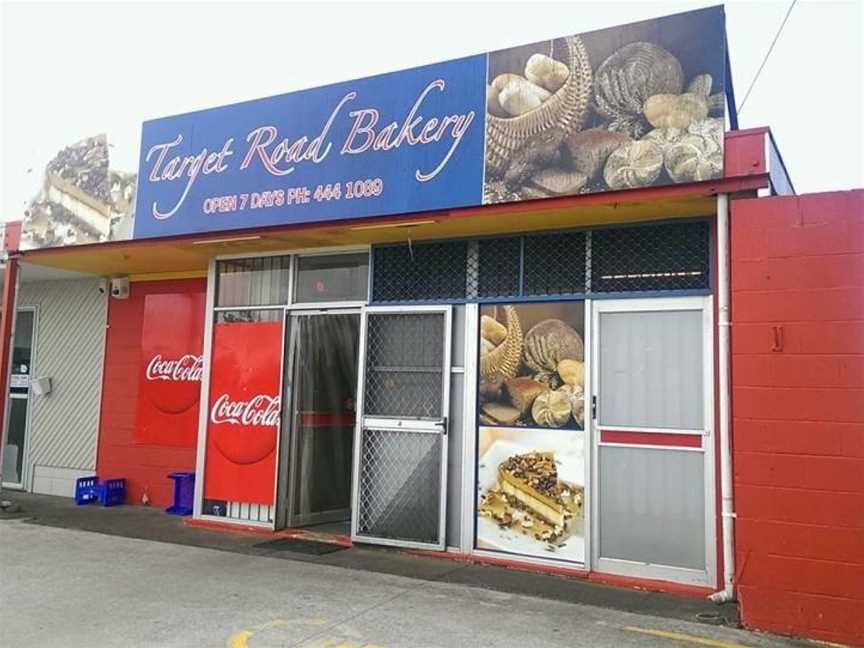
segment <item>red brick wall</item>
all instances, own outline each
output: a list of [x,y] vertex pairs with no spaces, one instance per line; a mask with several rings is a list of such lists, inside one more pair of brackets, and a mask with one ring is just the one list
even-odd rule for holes
[[121,476],[127,478],[127,504],[139,504],[145,490],[153,506],[169,506],[173,499],[173,482],[167,478],[168,473],[176,471],[193,471],[195,467],[195,447],[188,448],[141,444],[134,439],[139,389],[139,375],[141,359],[142,327],[145,296],[149,294],[189,292],[206,292],[206,283],[204,279],[180,280],[130,283],[130,297],[125,300],[109,299],[108,322],[97,464],[97,471],[100,476]]
[[864,191],[733,201],[731,225],[733,425],[737,584],[743,622],[750,627],[838,642],[864,645]]

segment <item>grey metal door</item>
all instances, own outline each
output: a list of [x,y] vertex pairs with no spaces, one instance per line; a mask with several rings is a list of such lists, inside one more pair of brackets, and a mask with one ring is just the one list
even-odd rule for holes
[[449,306],[424,306],[420,307],[368,307],[363,312],[360,382],[358,389],[359,415],[359,433],[355,438],[354,501],[352,520],[352,539],[363,542],[422,548],[443,549],[445,541],[447,456],[447,413],[449,409],[449,381],[451,310]]

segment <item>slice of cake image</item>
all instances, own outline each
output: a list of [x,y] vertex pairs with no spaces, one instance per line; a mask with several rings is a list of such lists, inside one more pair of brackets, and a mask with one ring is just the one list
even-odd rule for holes
[[496,484],[481,495],[480,514],[494,520],[500,528],[514,530],[532,537],[536,540],[548,543],[550,551],[563,543],[570,534],[573,520],[583,517],[583,488],[559,479],[554,452],[530,452],[510,456],[498,465]]
[[61,150],[47,165],[41,189],[26,211],[22,232],[22,250],[51,246],[80,244],[122,239],[130,236],[137,179],[137,175],[109,169],[108,137],[101,135],[82,140]]
[[498,484],[502,492],[516,500],[521,507],[556,527],[563,526],[568,518],[580,511],[581,499],[572,487],[559,480],[553,453],[537,452],[512,456],[498,467]]

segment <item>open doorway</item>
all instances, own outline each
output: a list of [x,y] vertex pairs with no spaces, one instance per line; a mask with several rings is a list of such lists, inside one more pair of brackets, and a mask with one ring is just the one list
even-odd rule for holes
[[279,504],[277,527],[313,527],[318,531],[346,535],[350,532],[352,467],[352,457],[356,416],[355,404],[359,353],[360,310],[289,311],[286,323],[284,401],[279,473]]

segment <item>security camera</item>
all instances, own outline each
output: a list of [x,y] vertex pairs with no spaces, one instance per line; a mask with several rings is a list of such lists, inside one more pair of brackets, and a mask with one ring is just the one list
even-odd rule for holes
[[129,295],[129,281],[127,277],[120,277],[116,278],[111,278],[110,285],[111,296],[116,299],[127,299]]
[[110,288],[110,283],[107,278],[103,278],[99,280],[97,285],[97,289],[100,295],[104,295],[108,293]]

